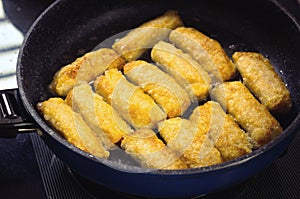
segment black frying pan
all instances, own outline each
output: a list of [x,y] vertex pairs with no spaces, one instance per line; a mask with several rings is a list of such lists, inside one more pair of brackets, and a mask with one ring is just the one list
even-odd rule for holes
[[[5,128],[5,132],[27,131],[38,126],[38,131],[45,142],[61,160],[77,173],[86,178],[114,190],[140,196],[155,197],[191,197],[214,192],[231,187],[246,180],[268,166],[285,151],[299,129],[300,123],[300,70],[299,66],[300,60],[300,31],[299,24],[274,1],[224,1],[212,0],[190,1],[148,1],[117,0],[101,2],[96,0],[59,0],[50,6],[37,20],[28,32],[19,55],[17,69],[18,90],[1,91],[2,108],[7,107],[4,112],[5,118],[1,119],[1,128]],[[201,168],[173,171],[148,171],[147,169],[132,165],[125,167],[122,163],[112,160],[96,160],[84,152],[71,145],[57,134],[43,119],[36,110],[36,104],[52,96],[47,88],[54,74],[59,68],[92,49],[107,38],[122,31],[134,28],[146,21],[163,13],[170,8],[178,11],[186,26],[191,26],[196,28],[220,42],[230,57],[234,51],[258,51],[269,58],[286,83],[291,93],[294,103],[291,114],[283,118],[278,118],[285,129],[284,133],[271,142],[248,155],[223,164]],[[8,99],[8,104],[3,103],[3,98]]]

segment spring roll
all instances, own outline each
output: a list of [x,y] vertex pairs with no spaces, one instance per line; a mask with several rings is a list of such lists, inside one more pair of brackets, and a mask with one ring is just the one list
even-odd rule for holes
[[151,52],[151,56],[152,60],[156,62],[163,70],[175,78],[178,83],[187,91],[191,99],[202,101],[206,99],[208,95],[211,83],[211,79],[207,72],[203,69],[201,65],[190,56],[189,54],[183,53],[183,51],[177,48],[173,45],[163,41],[159,41],[153,48]]
[[121,143],[121,147],[129,154],[133,157],[139,162],[140,162],[142,166],[153,169],[164,169],[168,170],[181,169],[185,169],[187,168],[186,164],[182,162],[177,154],[168,147],[156,136],[155,132],[150,129],[141,129],[129,135],[125,136]]
[[229,114],[233,115],[238,124],[247,132],[248,132],[253,141],[254,147],[258,147],[266,144],[269,142],[281,133],[283,129],[279,123],[270,113],[267,108],[258,101],[244,85],[244,84],[239,81],[232,82],[226,82],[222,84],[217,85],[211,92],[211,97],[217,100]]
[[238,70],[242,76],[243,82],[247,87],[260,101],[264,105],[273,113],[287,113],[291,110],[292,102],[289,92],[281,78],[275,71],[269,60],[260,53],[248,52],[235,52],[232,57],[236,65]]
[[199,31],[193,28],[185,27],[180,27],[170,32],[169,40],[185,52],[191,54],[207,72],[213,75],[215,81],[220,82],[228,80],[234,77],[236,73],[236,69],[232,62],[226,54],[219,42],[205,35]]
[[73,111],[71,107],[67,105],[63,99],[59,98],[51,98],[47,100],[36,104],[38,109],[41,113],[46,121],[56,129],[68,142],[82,150],[98,157],[103,158],[109,158],[109,151],[106,150],[103,145],[97,134],[90,129],[81,116],[81,115]]
[[121,72],[116,69],[111,69],[106,71],[104,75],[99,76],[94,83],[94,87],[97,93],[104,97],[104,98],[119,113],[121,117],[130,124],[136,129],[141,128],[156,128],[158,122],[162,121],[167,117],[165,112],[160,108],[150,96],[144,93],[142,89],[129,82]]
[[191,103],[190,99],[186,91],[170,76],[162,71],[156,66],[145,61],[139,60],[127,63],[124,67],[124,73],[127,78],[132,82],[141,88],[146,93],[152,97],[158,105],[160,105],[167,115],[170,118],[182,115],[187,109]]
[[252,146],[250,142],[250,138],[247,133],[241,129],[231,116],[226,114],[218,102],[208,101],[203,105],[196,107],[191,115],[189,119],[193,122],[195,122],[198,127],[204,134],[207,134],[212,143],[214,143],[215,148],[219,150],[224,161],[228,161],[250,153],[252,150]]
[[198,129],[198,127],[192,122],[188,120],[178,117],[172,118],[159,123],[158,128],[160,134],[169,147],[176,151],[183,156],[181,158],[190,168],[194,168],[208,166],[224,162],[223,161],[220,152],[211,144],[209,139],[205,133]]
[[53,80],[49,86],[50,90],[54,93],[59,96],[66,96],[69,91],[76,85],[82,81],[89,82],[93,80],[107,69],[114,68],[121,68],[125,64],[125,60],[120,57],[114,50],[107,48],[104,48],[84,54],[82,57],[78,58],[73,62],[61,68],[54,76]]
[[118,52],[127,62],[132,61],[138,59],[144,52],[153,47],[153,45],[159,41],[167,38],[171,30],[183,25],[182,21],[176,11],[170,10],[163,14],[163,15],[149,21],[130,31],[127,35],[120,39],[115,42],[111,47]]
[[84,83],[80,85],[73,88],[68,94],[65,100],[68,105],[72,107],[74,111],[80,113],[86,122],[102,139],[106,146],[111,146],[110,142],[113,144],[118,142],[122,139],[125,134],[128,134],[133,131],[130,127],[118,114],[109,104],[105,102],[101,96],[93,92],[91,87],[88,83]]

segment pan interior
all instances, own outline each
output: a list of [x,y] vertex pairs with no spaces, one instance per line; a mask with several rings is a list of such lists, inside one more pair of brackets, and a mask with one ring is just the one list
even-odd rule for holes
[[[213,0],[191,1],[167,1],[163,4],[158,1],[149,1],[143,0],[135,1],[125,0],[101,1],[61,0],[52,5],[47,11],[42,14],[32,27],[27,35],[19,56],[17,71],[18,84],[22,99],[27,109],[33,117],[45,131],[54,132],[44,121],[35,109],[37,103],[53,96],[48,90],[48,86],[55,72],[61,67],[73,61],[78,57],[90,51],[107,38],[119,33],[136,27],[146,21],[160,15],[169,9],[173,9],[178,11],[185,25],[193,27],[219,41],[230,58],[235,51],[257,51],[268,57],[287,85],[291,93],[294,103],[292,112],[288,117],[277,118],[284,127],[288,127],[299,114],[300,106],[300,70],[299,66],[300,43],[299,28],[290,17],[271,1],[229,1]],[[54,138],[66,145],[69,144],[54,133]]]

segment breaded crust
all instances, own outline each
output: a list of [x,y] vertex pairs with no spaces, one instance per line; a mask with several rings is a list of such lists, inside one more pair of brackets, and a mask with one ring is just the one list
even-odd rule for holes
[[188,92],[191,99],[195,99],[201,101],[205,100],[207,98],[211,84],[211,79],[207,72],[203,69],[201,65],[196,61],[188,54],[177,48],[173,45],[163,41],[161,41],[155,44],[151,52],[151,56],[152,60],[156,62],[164,71],[174,77],[177,82]]
[[107,48],[104,48],[84,54],[83,56],[78,58],[73,62],[61,68],[54,76],[53,80],[49,86],[52,92],[53,92],[59,96],[66,96],[69,91],[76,85],[82,81],[89,82],[95,79],[99,75],[103,73],[106,69],[115,68],[121,68],[125,64],[125,60],[120,57],[114,50]]
[[248,132],[252,139],[255,147],[258,147],[266,144],[277,136],[282,132],[282,128],[278,121],[273,117],[265,106],[259,103],[256,99],[246,87],[239,81],[232,82],[226,82],[217,86],[211,91],[211,95],[213,99],[216,99],[229,114],[233,115],[238,124],[247,132]]
[[218,102],[208,101],[203,105],[196,107],[190,117],[191,121],[196,123],[197,126],[200,131],[208,135],[212,143],[214,143],[215,148],[219,150],[224,161],[228,161],[246,154],[252,152],[252,146],[250,142],[250,138],[247,133],[243,131],[233,119],[231,116],[226,114]]
[[121,143],[121,147],[145,167],[155,169],[166,169],[170,170],[179,169],[183,169],[187,168],[186,164],[181,161],[174,151],[168,147],[156,136],[155,132],[149,129],[141,129],[129,135],[125,136]]
[[104,158],[108,158],[109,153],[102,144],[101,140],[97,137],[96,133],[91,130],[80,115],[72,110],[72,108],[65,103],[63,99],[59,98],[49,98],[48,100],[38,103],[37,107],[47,122],[57,130],[68,142],[84,151],[88,152],[98,157]]
[[164,120],[167,116],[165,112],[160,108],[150,96],[144,93],[142,89],[129,82],[121,72],[116,69],[110,69],[105,72],[105,75],[100,76],[96,79],[94,83],[94,87],[97,93],[103,96],[106,100],[120,115],[124,119],[136,129],[141,128],[155,128],[158,122]]
[[188,120],[179,117],[175,117],[177,118],[172,118],[159,123],[158,128],[160,134],[165,141],[169,147],[181,154],[182,158],[181,158],[190,168],[194,168],[207,166],[217,164],[223,162],[220,152],[212,145],[207,137],[205,132],[201,132],[196,125],[192,122]]
[[170,10],[163,14],[163,15],[149,21],[132,30],[125,36],[114,43],[112,47],[115,50],[127,61],[132,61],[137,59],[147,50],[153,47],[153,45],[159,41],[167,38],[171,30],[183,25],[183,24],[177,12]]
[[292,102],[289,92],[281,78],[275,71],[273,66],[271,65],[270,60],[263,56],[262,54],[253,52],[235,52],[232,57],[237,68],[243,78],[243,82],[247,87],[260,101],[264,105],[273,113],[287,113],[291,110]]
[[194,28],[186,27],[179,27],[174,30],[170,33],[169,40],[173,43],[179,48],[183,50],[183,51],[192,55],[194,59],[196,59],[207,72],[214,75],[215,79],[214,80],[219,82],[228,80],[234,77],[236,73],[236,68],[226,54],[219,42],[205,35],[199,31]]
[[109,104],[105,102],[101,96],[93,92],[89,84],[85,83],[80,85],[73,88],[68,94],[65,101],[68,105],[72,107],[74,111],[80,113],[86,122],[90,127],[92,129],[105,141],[105,146],[110,144],[106,142],[117,143],[122,139],[125,134],[128,134],[133,131],[130,127],[118,114]]
[[124,73],[127,78],[132,82],[141,88],[146,93],[152,97],[158,105],[160,105],[167,115],[170,118],[182,115],[187,109],[191,103],[190,99],[187,93],[173,78],[166,73],[162,71],[156,66],[145,61],[140,60],[127,63],[124,67]]

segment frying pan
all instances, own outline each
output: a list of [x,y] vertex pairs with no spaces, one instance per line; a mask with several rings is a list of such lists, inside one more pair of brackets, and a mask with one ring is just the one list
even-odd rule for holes
[[[125,0],[100,1],[94,0],[58,0],[45,10],[35,22],[26,36],[18,57],[17,72],[18,89],[1,91],[1,99],[2,115],[0,124],[3,131],[10,134],[36,130],[52,151],[74,171],[80,175],[98,184],[117,191],[144,197],[178,198],[199,196],[226,189],[243,182],[268,166],[285,151],[299,129],[300,123],[300,66],[300,29],[297,21],[275,1],[227,1],[215,0],[187,1],[169,1]],[[220,42],[229,56],[236,51],[258,51],[269,58],[277,71],[282,77],[291,93],[293,101],[292,112],[287,116],[278,118],[285,130],[281,135],[266,145],[243,157],[224,163],[207,167],[182,170],[168,171],[161,170],[151,171],[141,167],[133,165],[124,166],[122,161],[96,159],[73,146],[55,132],[43,119],[36,109],[36,103],[53,96],[48,90],[48,86],[54,74],[59,68],[92,49],[108,37],[129,29],[134,28],[146,21],[162,14],[169,9],[173,9],[178,11],[186,26],[192,26]],[[115,169],[117,166],[124,169]]]

